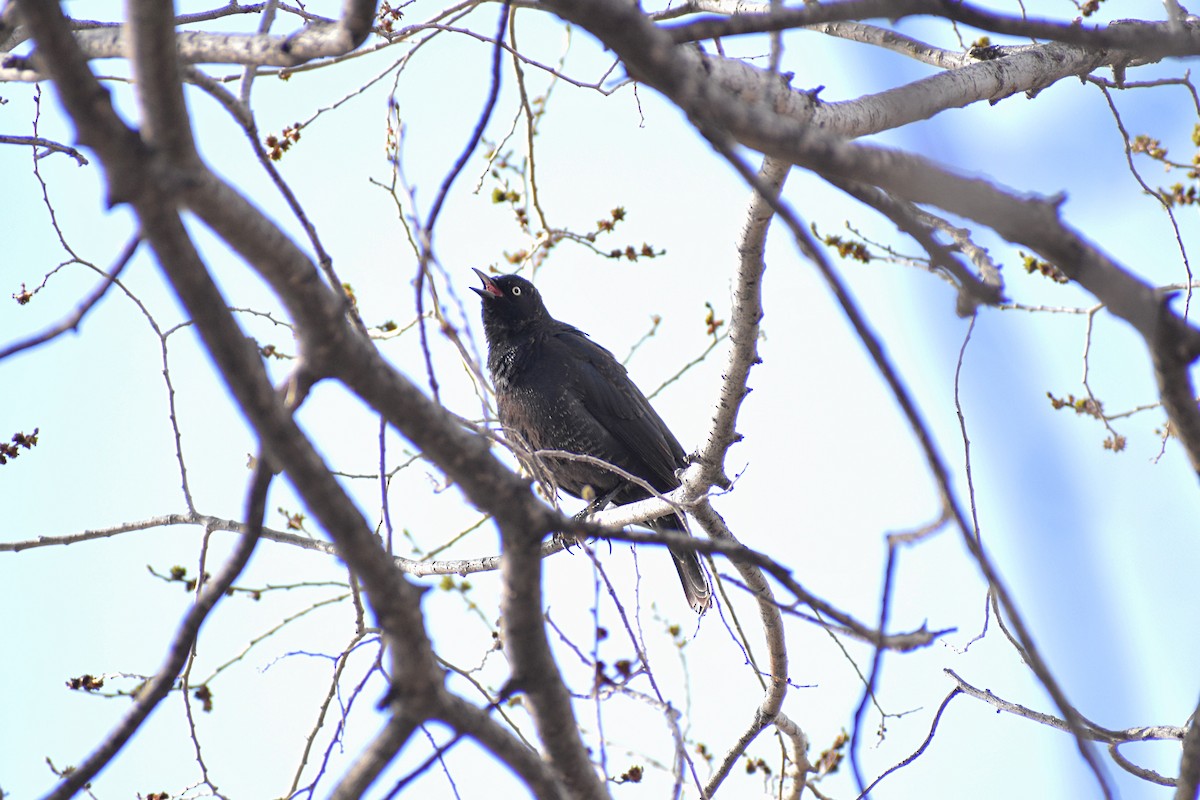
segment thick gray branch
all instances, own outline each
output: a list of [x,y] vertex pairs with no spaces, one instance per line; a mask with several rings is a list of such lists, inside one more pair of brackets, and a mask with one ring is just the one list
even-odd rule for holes
[[259,354],[241,331],[191,241],[177,211],[176,182],[160,179],[183,166],[170,161],[170,153],[151,152],[136,133],[123,126],[75,45],[57,3],[22,3],[23,18],[29,23],[56,86],[83,139],[89,141],[100,156],[110,177],[125,168],[122,185],[158,262],[198,330],[208,350],[262,444],[266,462],[284,471],[310,510],[337,544],[339,553],[361,581],[391,647],[393,673],[397,679],[392,698],[416,718],[428,718],[430,705],[442,689],[443,672],[434,658],[420,609],[420,591],[396,570],[367,523],[291,416],[291,410],[272,387]]
[[[277,35],[186,31],[174,33],[173,38],[179,61],[186,64],[205,63],[225,63],[249,66],[297,66],[313,59],[343,55],[360,46],[370,32],[374,19],[376,3],[372,0],[345,0],[340,19],[335,23],[314,22],[289,35]],[[87,59],[110,58],[133,58],[137,43],[125,25],[69,32],[77,42],[79,52]],[[39,80],[47,74],[43,66],[37,66],[36,72],[27,69],[21,59],[12,59],[12,63],[0,62],[0,67],[6,68],[4,78],[10,80]],[[22,36],[11,36],[7,41],[9,47],[19,42]],[[165,13],[170,15],[170,4],[159,3]],[[170,20],[173,29],[176,19],[171,13]]]
[[804,121],[778,113],[770,102],[748,102],[717,80],[710,80],[700,55],[690,48],[676,46],[665,32],[653,25],[636,7],[610,0],[548,0],[547,6],[596,35],[624,61],[632,75],[662,92],[703,128],[725,132],[740,143],[819,173],[872,184],[911,201],[930,204],[986,224],[1011,241],[1026,245],[1056,265],[1140,333],[1151,350],[1165,408],[1194,468],[1200,473],[1200,412],[1196,407],[1188,367],[1200,352],[1200,332],[1188,325],[1168,307],[1155,288],[1117,264],[1059,218],[1058,202],[1006,192],[984,180],[961,177],[921,157],[898,151],[850,143]]
[[172,4],[158,0],[130,0],[128,25],[120,30],[129,32],[134,79],[139,89],[137,94],[142,116],[142,135],[144,140],[174,162],[187,164],[196,158],[195,145],[184,100],[180,72],[181,68],[174,45],[174,18]]
[[362,751],[340,781],[330,796],[331,800],[359,800],[407,742],[418,727],[421,720],[401,712],[389,718],[384,727]]
[[1185,730],[1180,766],[1180,772],[1175,796],[1175,800],[1195,800],[1200,793],[1200,705],[1193,712]]
[[886,18],[894,21],[909,16],[934,16],[969,25],[982,30],[1022,37],[1040,38],[1099,49],[1127,51],[1144,60],[1200,53],[1200,26],[1196,17],[1157,23],[1134,20],[1119,21],[1106,26],[1088,25],[998,14],[957,0],[844,0],[840,2],[805,5],[801,7],[783,8],[766,13],[739,14],[725,19],[706,19],[673,27],[669,33],[675,42],[684,42],[744,34],[782,31],[827,22]]

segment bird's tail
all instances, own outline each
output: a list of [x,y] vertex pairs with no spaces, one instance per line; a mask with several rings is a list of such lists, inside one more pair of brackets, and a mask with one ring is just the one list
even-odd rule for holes
[[[688,603],[699,614],[703,614],[711,605],[712,591],[700,557],[695,551],[669,547],[675,565]],[[665,530],[687,532],[684,526],[677,516],[672,515],[655,520],[654,527]]]

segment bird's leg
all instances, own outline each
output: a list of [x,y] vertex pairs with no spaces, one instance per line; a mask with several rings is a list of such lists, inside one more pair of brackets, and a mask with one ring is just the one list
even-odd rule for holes
[[[572,519],[576,521],[584,521],[593,514],[609,504],[622,487],[618,485],[604,494],[593,498],[585,508],[573,515]],[[579,541],[576,535],[559,532],[555,534],[556,539],[562,543],[564,548],[570,552],[570,545]]]
[[582,520],[609,504],[624,486],[618,485],[601,496],[595,498],[589,503],[587,507],[573,517],[578,520]]

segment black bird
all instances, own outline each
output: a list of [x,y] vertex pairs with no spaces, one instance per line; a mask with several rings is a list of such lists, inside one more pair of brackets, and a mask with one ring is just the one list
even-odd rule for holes
[[[661,494],[680,486],[676,471],[687,465],[685,451],[616,358],[578,329],[550,316],[537,289],[526,279],[513,275],[490,277],[476,268],[484,287],[471,289],[482,297],[482,316],[488,347],[488,366],[496,391],[499,420],[507,431],[531,450],[559,450],[595,457],[645,481]],[[624,504],[652,496],[645,489],[600,466],[576,460],[546,458],[543,465],[559,488],[576,497]],[[696,552],[670,548],[690,607],[701,613],[711,605],[711,590]],[[682,519],[674,513],[648,522],[656,530],[685,531]]]

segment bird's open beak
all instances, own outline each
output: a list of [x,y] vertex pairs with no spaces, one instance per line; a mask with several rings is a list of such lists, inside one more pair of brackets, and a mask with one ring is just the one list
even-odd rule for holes
[[472,268],[475,273],[479,276],[483,283],[483,288],[470,287],[471,289],[485,299],[497,298],[503,296],[503,292],[496,285],[485,273],[476,268]]

